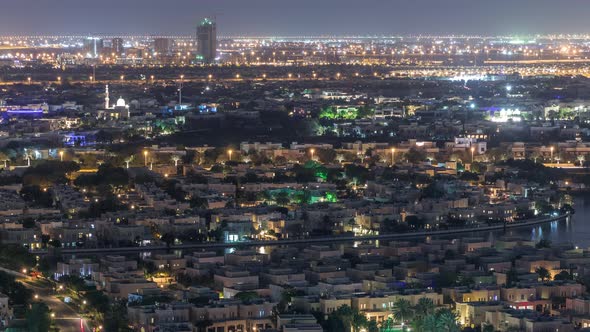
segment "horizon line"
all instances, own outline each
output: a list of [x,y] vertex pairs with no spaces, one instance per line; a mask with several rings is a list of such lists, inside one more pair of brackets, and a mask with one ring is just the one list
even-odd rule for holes
[[[439,38],[488,39],[497,38],[512,39],[517,38],[562,39],[590,38],[590,32],[586,33],[563,33],[541,34],[504,34],[492,35],[470,34],[401,34],[343,34],[339,35],[333,34],[301,35],[290,34],[276,35],[264,35],[258,34],[254,35],[237,35],[229,34],[219,35],[217,39],[380,39],[415,38],[426,38],[430,39]],[[196,38],[192,35],[182,34],[148,33],[144,34],[106,33],[90,33],[86,34],[49,34],[45,35],[41,34],[24,34],[20,35],[0,34],[0,39],[15,38],[82,38],[95,37],[114,38],[118,37],[125,38],[175,38],[179,39]]]

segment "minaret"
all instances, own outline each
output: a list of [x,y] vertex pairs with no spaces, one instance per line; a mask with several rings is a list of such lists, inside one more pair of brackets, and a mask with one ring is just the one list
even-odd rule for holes
[[109,109],[110,107],[109,89],[108,83],[105,88],[105,109]]

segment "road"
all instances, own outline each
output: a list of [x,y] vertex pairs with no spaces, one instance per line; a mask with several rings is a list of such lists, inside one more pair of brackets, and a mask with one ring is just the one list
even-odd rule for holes
[[34,291],[36,301],[40,301],[46,303],[50,309],[55,315],[53,319],[57,328],[59,328],[59,332],[87,332],[92,331],[89,327],[85,319],[80,316],[75,310],[54,296],[51,286],[43,287],[31,282],[30,279],[19,278],[18,280],[24,284],[28,288]]

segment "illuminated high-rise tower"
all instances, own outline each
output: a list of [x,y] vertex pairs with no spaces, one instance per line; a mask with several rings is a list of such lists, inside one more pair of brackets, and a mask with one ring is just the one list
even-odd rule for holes
[[204,63],[212,63],[215,61],[217,49],[217,44],[216,23],[208,18],[204,18],[200,23],[197,28],[197,60]]
[[124,54],[124,42],[122,38],[113,38],[112,41],[112,49],[114,53],[118,56],[120,56]]

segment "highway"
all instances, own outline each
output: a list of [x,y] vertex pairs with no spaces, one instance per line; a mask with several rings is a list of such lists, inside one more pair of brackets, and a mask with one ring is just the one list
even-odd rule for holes
[[[60,250],[60,254],[95,254],[128,253],[170,250],[188,250],[238,248],[270,246],[299,245],[322,244],[364,241],[410,239],[463,234],[473,232],[485,232],[506,229],[533,226],[538,224],[562,220],[569,218],[569,213],[556,216],[546,216],[524,221],[514,222],[489,226],[472,227],[468,227],[456,229],[413,232],[360,236],[335,236],[305,239],[294,239],[267,241],[257,241],[233,243],[193,243],[189,244],[175,245],[168,247],[164,245],[139,247],[99,248],[64,248]],[[47,254],[47,250],[34,250],[30,252],[36,255],[43,255]]]

